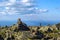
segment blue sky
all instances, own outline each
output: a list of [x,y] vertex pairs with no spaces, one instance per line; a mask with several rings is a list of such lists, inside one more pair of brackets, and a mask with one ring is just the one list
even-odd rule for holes
[[41,21],[39,20],[48,21],[60,21],[60,0],[0,0],[0,21],[3,21],[1,20],[6,21],[13,21],[18,19],[19,18],[20,18],[25,21],[29,20],[32,21]]

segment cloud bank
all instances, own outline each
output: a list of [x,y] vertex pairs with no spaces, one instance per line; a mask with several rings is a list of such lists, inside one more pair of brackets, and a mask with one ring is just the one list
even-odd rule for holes
[[0,3],[0,15],[16,15],[27,14],[31,14],[29,15],[39,13],[44,13],[48,11],[47,9],[40,9],[36,7],[37,4],[33,1],[35,0],[2,0]]

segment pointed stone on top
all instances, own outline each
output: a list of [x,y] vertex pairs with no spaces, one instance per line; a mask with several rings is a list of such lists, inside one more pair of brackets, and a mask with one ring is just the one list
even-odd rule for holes
[[17,24],[22,24],[22,22],[20,18],[18,18]]

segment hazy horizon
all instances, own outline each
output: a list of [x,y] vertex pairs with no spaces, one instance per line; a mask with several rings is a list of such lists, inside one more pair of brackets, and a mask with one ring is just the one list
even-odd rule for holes
[[[26,26],[40,26],[40,22],[42,26],[47,26],[48,24],[53,25],[59,23],[60,23],[60,21],[21,21],[26,24],[28,25]],[[0,21],[0,26],[7,26],[5,25],[9,26],[12,26],[13,24],[17,24],[17,21]]]

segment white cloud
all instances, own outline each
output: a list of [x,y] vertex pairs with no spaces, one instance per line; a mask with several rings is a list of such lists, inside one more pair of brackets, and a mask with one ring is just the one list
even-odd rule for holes
[[0,12],[1,15],[6,15],[6,13],[4,12]]
[[21,0],[20,3],[21,4],[25,6],[30,6],[34,5],[32,1],[33,0]]
[[5,7],[7,10],[11,8],[8,7]]
[[9,2],[13,4],[14,2],[15,4],[16,0],[9,0]]
[[29,0],[21,0],[21,2],[25,3],[29,2]]
[[48,12],[48,9],[40,9],[38,10],[42,13]]
[[7,3],[6,6],[8,6],[12,5],[12,3]]

